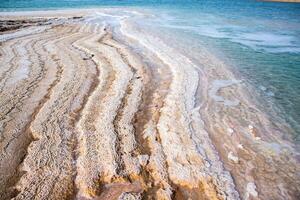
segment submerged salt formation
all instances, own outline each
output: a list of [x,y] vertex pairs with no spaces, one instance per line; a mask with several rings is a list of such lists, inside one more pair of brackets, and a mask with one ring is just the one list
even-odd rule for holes
[[148,32],[130,20],[137,15],[141,17],[142,13],[129,11],[125,16],[116,16],[119,10],[82,11],[83,18],[72,18],[73,13],[55,22],[46,17],[42,24],[36,25],[2,33],[0,37],[1,42],[0,81],[0,149],[0,199],[259,199],[297,199],[300,194],[299,162],[295,160],[296,153],[292,144],[280,138],[280,128],[274,126],[267,116],[258,109],[241,82],[237,80],[223,63],[205,50],[200,52],[197,64],[154,33]]

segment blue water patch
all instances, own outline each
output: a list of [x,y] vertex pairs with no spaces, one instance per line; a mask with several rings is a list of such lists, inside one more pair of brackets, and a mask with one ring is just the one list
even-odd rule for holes
[[[300,142],[300,15],[299,4],[292,4],[284,5],[281,10],[278,10],[277,4],[268,5],[264,15],[260,7],[259,11],[252,11],[245,9],[234,12],[218,12],[212,7],[210,11],[197,9],[192,9],[187,12],[183,12],[179,9],[167,10],[162,17],[166,16],[164,22],[159,23],[164,27],[198,37],[200,41],[205,41],[206,45],[211,45],[220,51],[223,55],[243,77],[248,82],[255,87],[257,91],[266,101],[263,105],[265,110],[275,110],[278,115],[291,125],[294,131],[294,139]],[[272,11],[272,5],[275,5]],[[157,12],[158,17],[160,12]]]
[[157,16],[159,16],[155,25],[178,31],[184,32],[188,37],[198,35],[199,39],[217,48],[234,66],[245,79],[254,86],[266,101],[263,105],[266,110],[275,110],[278,115],[291,125],[294,131],[294,139],[300,143],[300,4],[239,1],[234,4],[224,1],[221,5],[225,5],[223,10],[219,4],[212,7],[203,7],[203,4],[196,7],[184,8],[164,9],[157,11]]

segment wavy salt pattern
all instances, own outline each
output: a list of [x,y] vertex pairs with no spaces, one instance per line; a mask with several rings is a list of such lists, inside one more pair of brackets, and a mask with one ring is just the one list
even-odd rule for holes
[[[137,28],[130,23],[130,17],[136,13],[129,11],[127,16],[103,14],[97,11],[94,15],[88,12],[88,17],[82,21],[63,20],[59,24],[50,22],[45,29],[37,27],[32,29],[31,34],[24,28],[2,36],[1,53],[0,74],[1,78],[0,107],[1,118],[0,153],[0,199],[179,199],[256,199],[266,196],[272,186],[267,184],[265,177],[250,178],[249,166],[265,163],[269,157],[255,151],[265,152],[270,148],[282,149],[280,145],[252,139],[257,136],[257,128],[252,125],[248,127],[249,137],[248,143],[238,144],[239,151],[234,148],[236,142],[244,142],[244,140],[229,140],[237,134],[238,129],[227,126],[227,118],[217,113],[216,109],[246,113],[248,102],[234,93],[232,88],[239,86],[240,82],[221,79],[221,83],[211,81],[211,77],[202,77],[207,72],[205,67],[199,68],[191,59],[149,32]],[[264,174],[275,176],[280,191],[289,199],[294,199],[296,189],[287,191],[286,184],[297,186],[297,168],[286,167],[277,162],[273,169],[286,169],[290,176],[282,171],[278,177],[273,171]],[[242,150],[252,155],[258,155],[262,162],[252,159],[246,162],[246,156],[240,154]],[[213,67],[209,56],[203,59],[203,66]],[[229,94],[241,104],[226,102]],[[22,66],[26,66],[26,75],[18,76]],[[243,170],[247,171],[246,178],[240,174]],[[212,119],[208,115],[208,111],[216,116]],[[220,129],[214,127],[214,122],[219,123]],[[274,197],[283,197],[274,192]],[[249,118],[250,114],[245,116],[245,120]],[[223,90],[231,90],[225,94]],[[257,144],[257,150],[252,147]],[[208,82],[213,84],[210,88]]]

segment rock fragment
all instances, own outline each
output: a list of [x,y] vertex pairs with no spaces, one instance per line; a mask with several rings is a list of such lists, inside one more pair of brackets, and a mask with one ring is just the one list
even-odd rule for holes
[[231,150],[228,154],[228,159],[232,161],[237,164],[239,162],[239,158],[238,157],[234,155],[232,151]]
[[256,191],[256,187],[255,183],[251,182],[249,182],[246,187],[246,191],[245,200],[248,200],[251,196],[254,197],[258,197],[258,192]]

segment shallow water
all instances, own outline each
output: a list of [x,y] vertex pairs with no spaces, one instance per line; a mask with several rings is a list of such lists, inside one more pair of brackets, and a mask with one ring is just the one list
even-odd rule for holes
[[274,117],[278,117],[292,125],[294,138],[298,143],[300,139],[300,25],[300,4],[261,2],[246,0],[233,1],[227,0],[195,1],[142,1],[138,0],[132,1],[101,1],[91,0],[79,1],[75,0],[53,1],[5,1],[1,0],[0,11],[29,10],[35,10],[111,6],[128,6],[148,14],[147,18],[139,17],[138,12],[120,12],[114,23],[114,17],[99,15],[92,20],[96,23],[99,18],[111,18],[112,24],[118,25],[118,21],[124,17],[134,16],[134,22],[142,26],[146,29],[162,36],[167,41],[187,54],[197,57],[197,52],[201,53],[201,48],[205,47],[227,63],[235,73],[239,75],[242,80],[256,89],[255,93],[261,97],[263,108],[268,112],[273,113]]

